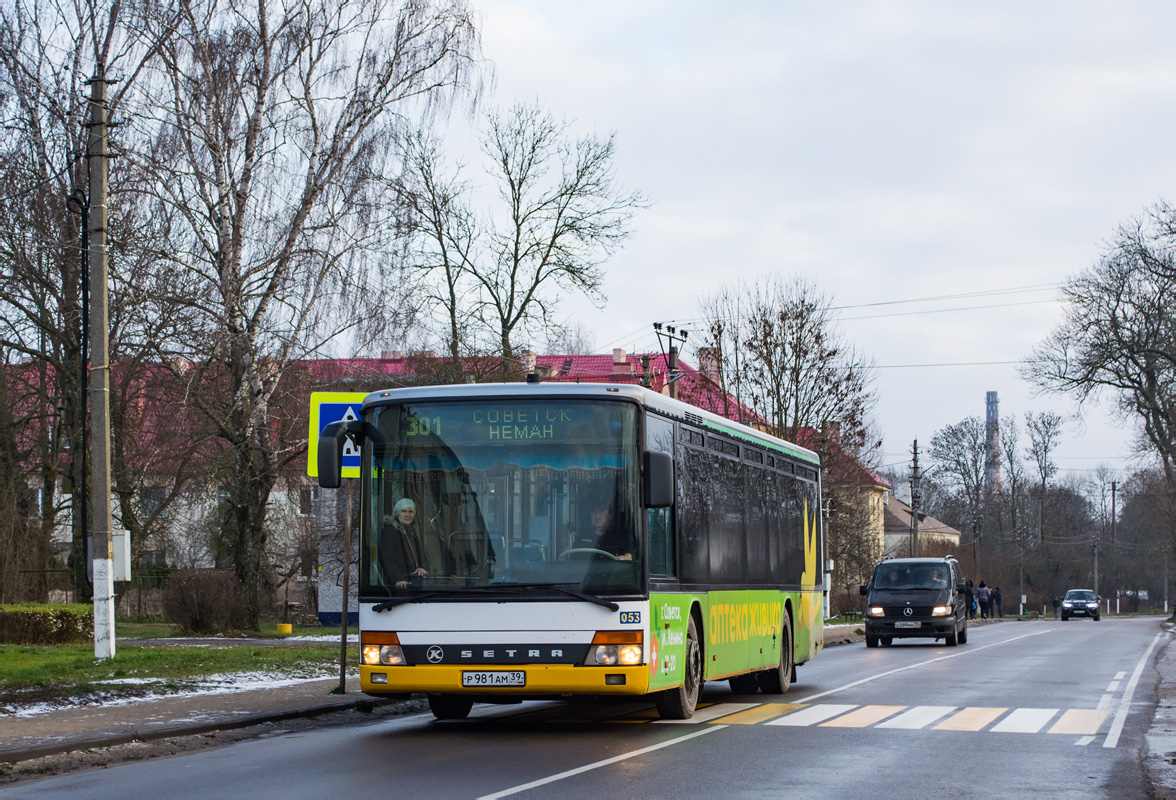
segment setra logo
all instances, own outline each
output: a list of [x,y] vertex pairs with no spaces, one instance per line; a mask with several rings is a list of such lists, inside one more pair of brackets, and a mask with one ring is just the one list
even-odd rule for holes
[[432,663],[440,663],[444,657],[444,650],[439,646],[431,646],[426,653],[426,658]]

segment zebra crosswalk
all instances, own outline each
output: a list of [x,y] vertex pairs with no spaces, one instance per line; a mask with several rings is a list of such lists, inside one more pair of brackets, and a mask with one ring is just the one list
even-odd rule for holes
[[796,727],[863,728],[1008,733],[1041,733],[1092,737],[1097,735],[1111,713],[1108,709],[1076,709],[1042,708],[870,705],[823,703],[745,703],[702,704],[690,720],[662,720],[647,710],[625,714],[610,721],[658,724],[688,724],[756,725]]

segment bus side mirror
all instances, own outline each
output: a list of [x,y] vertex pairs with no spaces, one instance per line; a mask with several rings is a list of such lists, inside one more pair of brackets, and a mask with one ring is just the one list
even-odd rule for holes
[[342,456],[345,440],[350,437],[354,443],[359,444],[363,429],[363,423],[357,420],[331,422],[324,429],[319,439],[317,458],[319,486],[323,488],[339,488],[341,484]]
[[663,508],[672,506],[675,494],[674,479],[674,463],[671,454],[653,451],[645,451],[643,457],[642,494],[644,506],[648,508]]
[[859,585],[859,592],[861,596],[868,596],[868,589],[867,585]]
[[966,590],[966,584],[962,582],[956,583],[956,593],[964,593]]

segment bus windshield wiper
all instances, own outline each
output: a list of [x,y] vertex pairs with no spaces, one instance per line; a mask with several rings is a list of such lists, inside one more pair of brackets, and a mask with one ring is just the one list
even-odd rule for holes
[[404,603],[415,602],[443,595],[445,592],[432,591],[414,595],[404,595],[395,597],[377,604],[373,606],[373,611],[378,612],[382,612]]
[[472,594],[492,592],[501,586],[507,589],[517,589],[521,584],[492,584],[488,585],[444,588],[431,586],[429,591],[417,594],[401,595],[379,603],[373,607],[374,612],[382,612],[401,604],[470,593]]
[[594,595],[568,588],[564,585],[549,583],[543,584],[520,584],[525,587],[548,588],[579,599],[605,607],[612,611],[618,611],[620,607],[617,603]]

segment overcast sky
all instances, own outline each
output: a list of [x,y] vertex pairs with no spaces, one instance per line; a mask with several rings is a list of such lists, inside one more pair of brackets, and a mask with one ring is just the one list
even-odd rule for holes
[[[1092,263],[1117,226],[1170,192],[1176,160],[1176,47],[1176,2],[752,2],[472,0],[482,14],[484,49],[497,75],[491,102],[539,101],[582,131],[617,134],[619,180],[650,198],[626,247],[607,264],[605,308],[569,299],[563,311],[591,329],[596,349],[656,350],[653,321],[696,324],[699,298],[727,279],[779,272],[810,277],[841,306],[845,332],[878,364],[876,421],[884,439],[883,465],[907,461],[912,438],[928,447],[934,431],[970,415],[984,416],[986,390],[999,391],[1002,415],[1052,409],[1067,415],[1077,412],[1069,398],[1035,397],[1014,366],[1061,319],[1056,286]],[[1106,408],[1093,407],[1068,426],[1058,463],[1065,470],[1130,466],[1132,431],[1118,426]],[[927,299],[989,292],[990,296]]]

